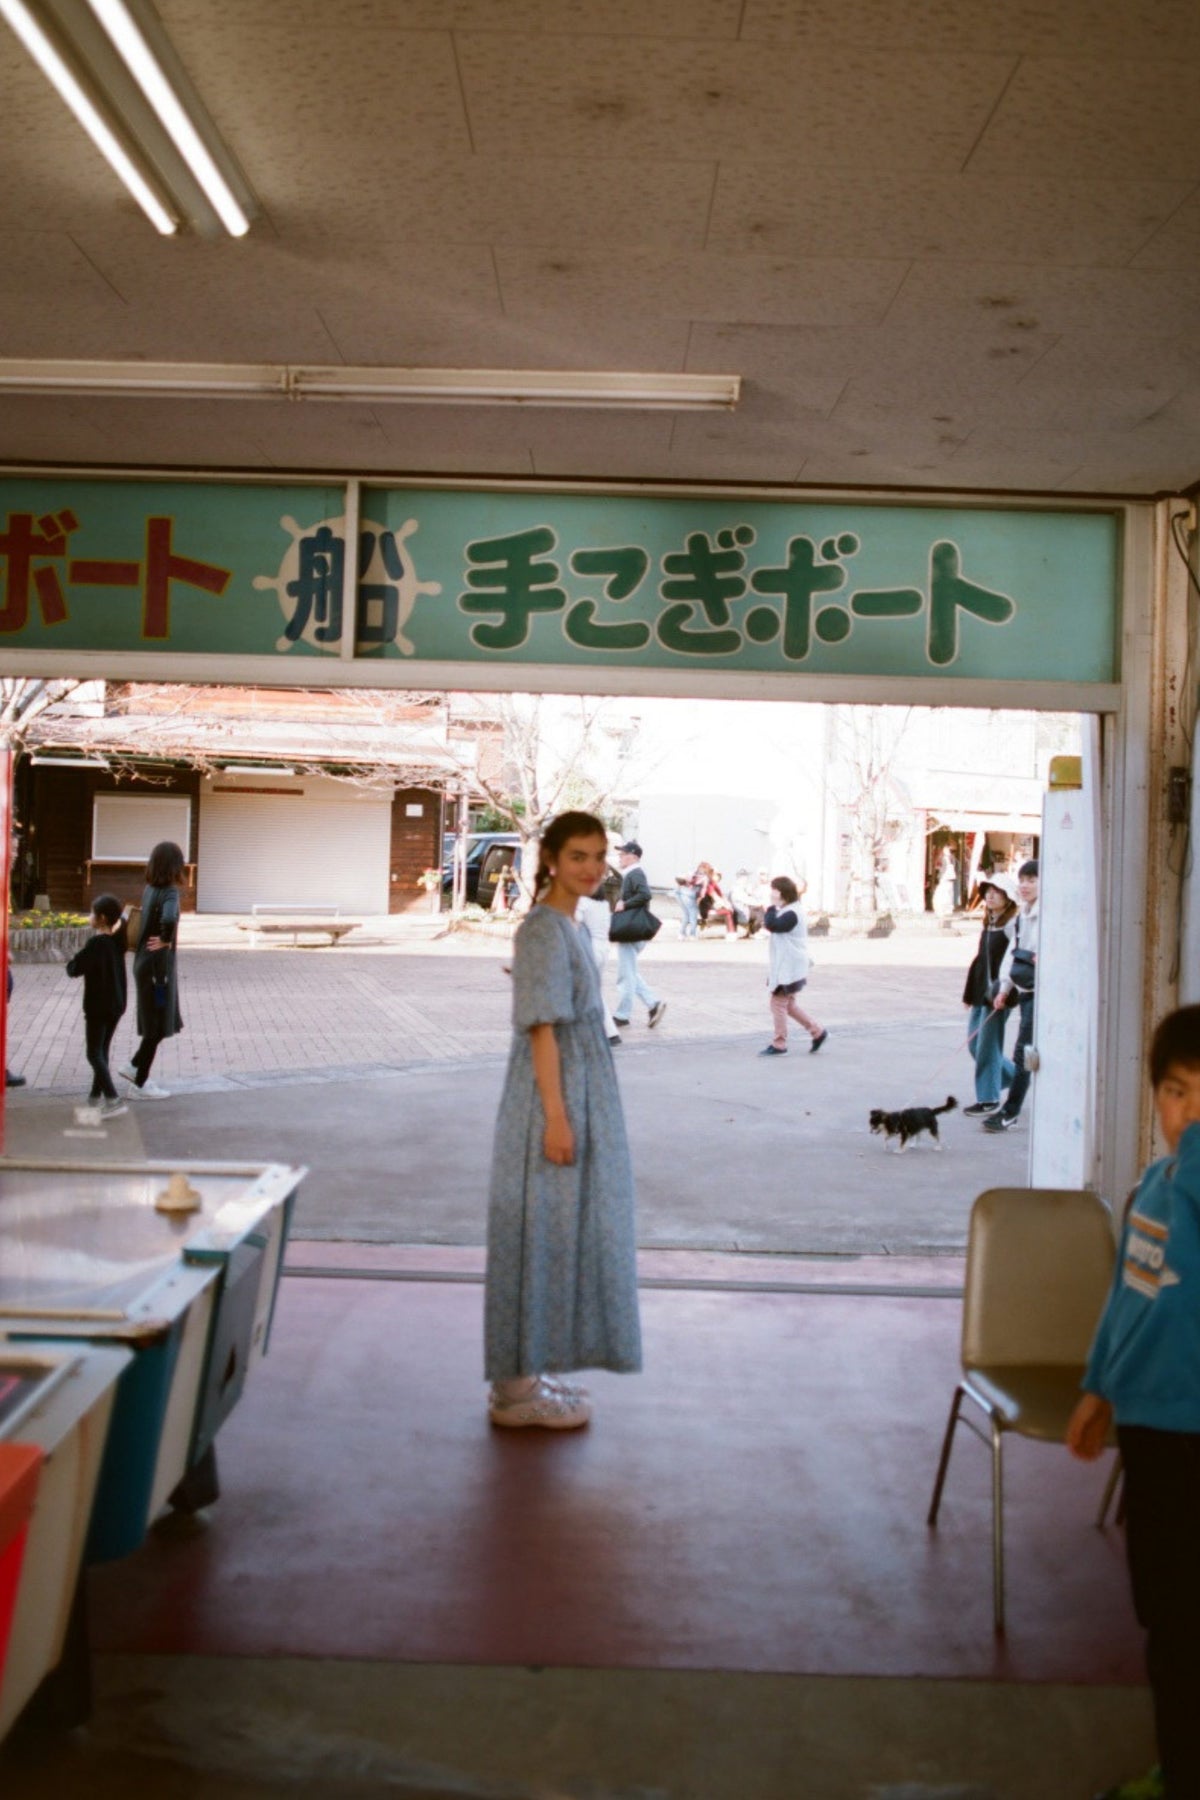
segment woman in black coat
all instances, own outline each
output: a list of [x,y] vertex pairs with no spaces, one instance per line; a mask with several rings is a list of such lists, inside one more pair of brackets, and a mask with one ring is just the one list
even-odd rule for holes
[[118,1071],[122,1077],[134,1083],[134,1094],[150,1098],[168,1098],[170,1092],[148,1078],[160,1042],[182,1030],[183,1022],[178,1000],[176,950],[180,908],[179,890],[184,878],[184,855],[179,845],[166,840],[154,846],[147,864],[139,929],[133,965],[140,1044],[129,1062]]
[[1007,1013],[992,1009],[1000,968],[1013,939],[1013,922],[1017,915],[1016,879],[1001,871],[981,877],[978,890],[984,906],[984,922],[978,950],[967,974],[962,1000],[969,1010],[969,1047],[975,1063],[975,1102],[964,1109],[964,1116],[986,1118],[999,1109],[1001,1090],[1011,1083],[1015,1069],[1003,1053]]

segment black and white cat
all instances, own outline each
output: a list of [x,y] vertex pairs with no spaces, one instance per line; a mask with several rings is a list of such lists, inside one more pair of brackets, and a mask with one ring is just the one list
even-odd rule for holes
[[894,1111],[873,1108],[869,1116],[871,1133],[881,1133],[889,1142],[896,1136],[900,1141],[894,1153],[902,1154],[909,1142],[923,1132],[928,1132],[934,1141],[934,1148],[942,1149],[936,1115],[954,1110],[957,1105],[956,1099],[951,1095],[941,1107],[910,1107]]

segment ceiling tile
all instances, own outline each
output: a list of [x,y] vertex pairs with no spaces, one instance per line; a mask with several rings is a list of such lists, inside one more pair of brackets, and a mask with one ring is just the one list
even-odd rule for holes
[[374,198],[378,223],[386,221],[388,196],[402,185],[409,158],[417,148],[424,157],[471,151],[452,39],[445,32],[399,32],[387,20],[347,29],[340,6],[315,8],[298,30],[293,7],[246,0],[230,23],[226,8],[181,6],[167,23],[176,49],[259,200],[276,224],[335,216],[344,202],[361,209],[363,197]]
[[750,389],[738,414],[744,418],[747,406],[761,407],[765,392],[788,398],[815,416],[824,416],[832,408],[855,367],[863,332],[812,331],[802,328],[733,326],[698,324],[692,328],[686,367],[694,371],[742,374]]
[[283,237],[313,250],[324,243],[329,253],[365,258],[378,253],[393,261],[409,258],[430,244],[605,245],[698,248],[703,245],[716,172],[711,164],[673,160],[497,157],[464,155],[432,158],[418,145],[390,168],[385,178],[343,186],[312,215],[274,206],[274,222]]
[[401,15],[411,9],[434,15],[427,22],[460,30],[502,30],[520,33],[667,37],[693,37],[705,40],[736,38],[743,0],[504,0],[501,7],[493,0],[445,0],[401,0]]
[[1173,269],[1194,271],[1200,269],[1200,188],[1196,188],[1166,221],[1160,225],[1133,259],[1133,267],[1151,269]]
[[135,467],[173,466],[183,468],[267,466],[269,460],[254,432],[261,418],[258,404],[193,400],[180,405],[167,399],[81,399],[74,403],[78,416],[109,445],[121,444],[123,460]]
[[[744,0],[501,0],[377,0],[338,0],[337,23],[344,36],[351,41],[364,33],[425,31],[498,30],[528,33],[643,35],[667,37],[735,38]],[[268,23],[282,11],[294,32],[305,38],[329,25],[329,0],[289,0],[281,10],[278,0],[205,0],[204,12],[223,36],[249,18]],[[196,11],[194,0],[158,0],[158,11],[175,37]]]
[[1054,350],[1020,383],[1003,394],[994,397],[989,411],[996,422],[1061,430],[1065,421],[1080,431],[1137,429],[1172,405],[1181,388],[1170,379],[1136,379],[1113,374],[1100,355],[1089,366],[1086,359]]
[[498,250],[496,260],[507,314],[523,318],[573,312],[589,316],[598,312],[714,322],[815,325],[879,320],[893,297],[906,268],[903,263],[867,260],[832,262],[771,257],[725,257],[700,253],[671,255],[633,250],[616,260],[608,251],[550,249],[538,251]]
[[953,466],[964,486],[1020,487],[1030,485],[1030,470],[1034,485],[1054,489],[1075,476],[1087,454],[1088,434],[1079,430],[1025,429],[988,425],[971,432],[955,454]]
[[110,443],[101,429],[84,415],[79,402],[68,398],[36,396],[6,396],[0,411],[0,461],[23,463],[84,461],[90,463],[102,463]]
[[1175,59],[1157,61],[1122,58],[1104,62],[1075,58],[1030,58],[1021,63],[971,157],[969,171],[983,175],[1024,173],[1073,177],[1200,179],[1200,110],[1192,102],[1187,66]]
[[683,369],[688,332],[684,323],[609,316],[585,318],[564,313],[558,321],[544,314],[536,322],[499,316],[480,318],[467,313],[439,316],[433,308],[363,309],[346,302],[321,312],[343,360],[422,366],[651,370],[671,372]]
[[627,417],[619,414],[594,412],[586,418],[558,410],[531,414],[523,420],[524,436],[530,448],[535,474],[585,477],[601,469],[609,477],[637,478],[652,469],[665,469],[670,457],[672,415],[664,413],[647,413]]
[[723,253],[771,252],[794,256],[991,260],[1025,263],[1110,265],[1131,259],[1190,193],[1190,181],[1099,181],[918,174],[886,169],[870,175],[771,163],[740,163],[721,166],[706,248]]
[[1162,54],[1184,59],[1200,57],[1200,11],[1191,0],[1093,0],[1053,0],[1053,4],[1000,5],[994,0],[907,0],[899,7],[894,0],[747,0],[740,35],[745,39],[812,44],[865,43],[884,48],[922,44],[931,52],[960,51],[1126,58]]
[[681,444],[673,448],[667,465],[656,473],[665,479],[719,484],[736,483],[792,484],[800,479],[802,465],[794,445],[786,455],[777,447],[766,448],[760,443],[729,445],[717,439],[695,438],[689,432]]
[[[264,405],[254,433],[278,468],[384,472],[425,467],[456,467],[448,458],[439,463],[433,454],[433,446],[414,441],[422,413],[431,410],[396,406],[377,407],[304,402],[290,406]],[[478,450],[464,420],[457,441],[464,460],[460,466],[470,468]],[[413,437],[405,441],[403,425],[411,424]],[[504,472],[510,472],[507,459],[496,464]]]
[[967,157],[1011,73],[1012,59],[1001,56],[934,56],[849,47],[832,49],[821,61],[818,80],[803,48],[615,38],[592,40],[584,58],[575,39],[466,33],[457,40],[474,148],[480,154],[636,156],[696,159],[796,156],[807,166],[850,163],[877,168],[957,169]]
[[5,174],[0,186],[0,230],[5,232],[47,232],[100,219],[142,219],[141,212],[6,24],[0,30],[0,166]]
[[955,330],[1026,334],[1048,333],[1063,337],[1102,332],[1119,342],[1146,336],[1161,340],[1193,335],[1200,312],[1200,266],[1193,272],[1162,273],[1128,269],[1042,268],[991,263],[924,263],[914,264],[888,314],[888,325],[904,327],[937,318]]
[[119,298],[103,274],[86,256],[78,243],[65,232],[8,230],[3,237],[3,254],[0,258],[0,306],[31,296],[50,307],[68,299],[87,305],[105,306]]
[[1142,432],[1105,437],[1089,434],[1084,444],[1084,456],[1076,470],[1059,484],[1063,491],[1078,493],[1103,493],[1143,495],[1178,492],[1178,467],[1195,462],[1195,429],[1189,432],[1152,436]]

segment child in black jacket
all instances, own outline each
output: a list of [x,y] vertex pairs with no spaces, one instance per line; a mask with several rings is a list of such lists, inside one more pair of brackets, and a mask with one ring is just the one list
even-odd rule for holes
[[90,1102],[99,1102],[103,1118],[127,1112],[127,1105],[119,1100],[107,1061],[115,1030],[127,1006],[127,985],[125,968],[126,922],[121,901],[111,894],[101,894],[93,900],[91,919],[94,934],[67,965],[67,976],[82,978],[86,1052],[93,1074]]

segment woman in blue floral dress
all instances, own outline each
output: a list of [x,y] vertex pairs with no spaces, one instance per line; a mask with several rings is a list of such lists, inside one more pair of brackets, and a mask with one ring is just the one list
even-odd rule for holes
[[603,824],[585,812],[566,812],[551,822],[541,840],[535,905],[517,932],[512,970],[514,1038],[497,1122],[489,1203],[485,1322],[485,1374],[491,1385],[489,1416],[495,1425],[569,1429],[587,1424],[592,1412],[586,1391],[555,1377],[587,1366],[632,1373],[641,1367],[632,1173],[625,1127],[593,956],[573,920],[578,899],[593,892],[605,873],[608,845]]

